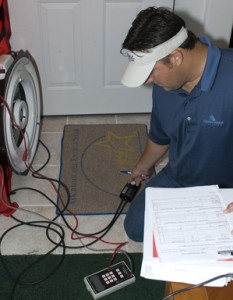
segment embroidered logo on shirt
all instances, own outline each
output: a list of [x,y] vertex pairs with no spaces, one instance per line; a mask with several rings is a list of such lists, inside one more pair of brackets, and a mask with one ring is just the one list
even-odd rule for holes
[[130,62],[134,62],[135,60],[135,58],[131,55],[128,53],[127,52],[128,61]]
[[208,120],[203,120],[203,122],[205,125],[214,126],[220,127],[223,126],[224,122],[222,121],[220,121],[216,120],[213,114],[211,114]]

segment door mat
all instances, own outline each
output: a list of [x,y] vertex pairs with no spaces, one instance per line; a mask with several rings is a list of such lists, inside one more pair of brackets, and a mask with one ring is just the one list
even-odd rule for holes
[[[113,214],[117,209],[120,203],[119,195],[123,187],[130,179],[129,175],[122,174],[120,170],[131,170],[140,156],[145,146],[147,138],[147,129],[146,125],[138,124],[105,124],[103,125],[66,125],[64,128],[61,150],[60,175],[60,180],[68,187],[70,194],[70,202],[68,209],[74,214],[82,215],[105,214]],[[64,188],[60,184],[59,189],[62,200],[67,198]],[[63,209],[63,203],[58,198],[58,208]],[[127,203],[125,211],[129,208]]]

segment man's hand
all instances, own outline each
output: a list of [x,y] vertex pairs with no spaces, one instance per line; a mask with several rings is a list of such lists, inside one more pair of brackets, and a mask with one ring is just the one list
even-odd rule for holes
[[[233,202],[229,203],[225,209],[222,211],[225,213],[229,213],[233,212]],[[233,234],[233,229],[231,232],[232,236]]]
[[136,186],[142,185],[140,184],[145,180],[149,179],[154,173],[154,169],[153,167],[148,170],[144,171],[136,167],[132,170],[131,179],[131,180],[135,182]]
[[229,203],[225,209],[222,211],[225,213],[229,213],[233,212],[233,202]]
[[160,145],[156,144],[153,142],[148,138],[147,143],[142,155],[141,156],[135,167],[133,168],[131,176],[132,181],[134,181],[137,186],[141,184],[142,182],[143,181],[148,179],[153,175],[155,170],[154,169],[155,166],[164,155],[168,152],[169,146],[170,145]]

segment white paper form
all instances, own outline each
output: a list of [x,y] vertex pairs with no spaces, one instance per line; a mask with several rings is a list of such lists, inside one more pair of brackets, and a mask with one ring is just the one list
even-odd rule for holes
[[[233,267],[233,261],[221,262],[180,263],[164,263],[160,262],[158,257],[153,257],[153,231],[152,220],[150,220],[149,213],[148,204],[146,200],[145,215],[144,233],[143,252],[143,259],[141,269],[141,276],[150,279],[168,281],[182,282],[192,284],[197,284],[204,281],[208,280],[213,277],[228,273],[232,273]],[[226,285],[231,278],[222,277],[222,278],[211,282],[207,286],[218,286],[220,287]],[[229,199],[233,198],[233,189],[227,196]]]
[[154,235],[159,256],[160,262],[177,262],[208,261],[214,261],[222,259],[231,259],[233,256],[218,254],[219,251],[233,250],[233,238],[231,231],[230,219],[223,212],[225,205],[217,186],[204,186],[200,187],[178,188],[146,188],[146,201],[148,201],[148,206],[150,217],[153,223]]

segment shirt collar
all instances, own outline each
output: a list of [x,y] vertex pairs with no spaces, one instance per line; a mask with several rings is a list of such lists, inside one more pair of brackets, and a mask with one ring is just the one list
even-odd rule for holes
[[[207,45],[208,47],[207,58],[206,63],[201,79],[198,84],[194,88],[190,94],[192,94],[192,96],[196,95],[197,96],[202,92],[200,91],[204,91],[206,92],[210,90],[213,85],[214,82],[216,77],[219,63],[221,56],[221,52],[219,48],[212,44],[211,39],[206,36],[200,36],[199,38],[200,42]],[[190,93],[185,92],[181,87],[180,89],[173,91],[173,92],[181,94],[188,94]]]
[[204,36],[200,36],[199,38],[200,42],[207,45],[208,46],[208,50],[206,63],[203,74],[200,81],[198,85],[201,90],[204,91],[209,91],[213,85],[214,82],[216,77],[219,63],[221,57],[221,53],[219,48],[212,44],[210,39],[208,37]]

